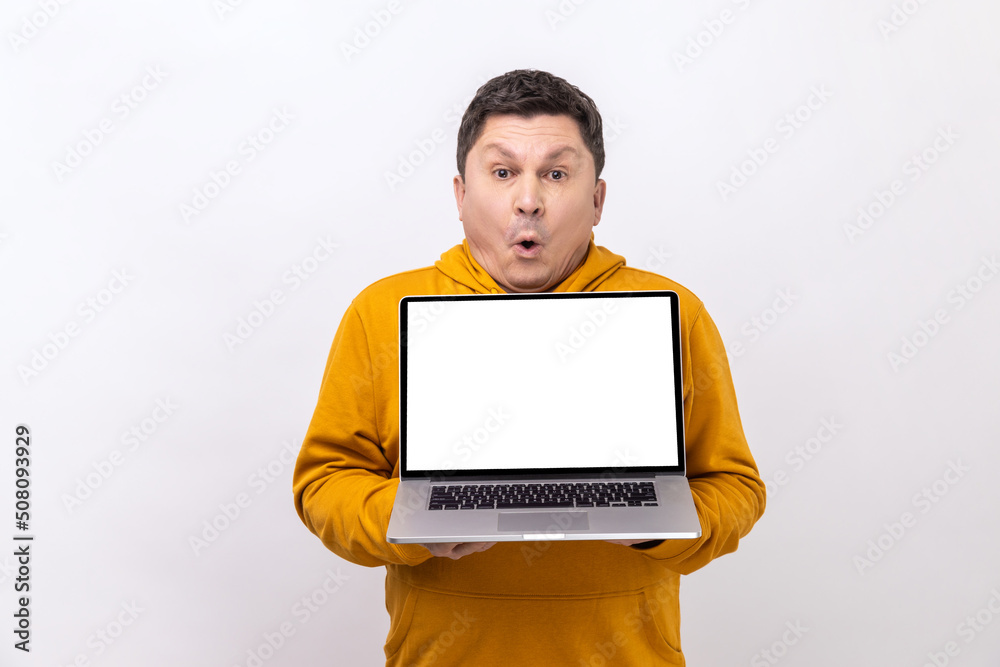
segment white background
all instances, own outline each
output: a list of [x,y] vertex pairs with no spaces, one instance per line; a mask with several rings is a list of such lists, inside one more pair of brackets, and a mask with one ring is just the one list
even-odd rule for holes
[[[294,516],[289,467],[310,419],[330,341],[349,302],[364,286],[385,275],[430,264],[462,238],[451,188],[457,120],[478,84],[513,67],[546,68],[579,86],[596,100],[606,120],[608,198],[597,242],[690,288],[704,300],[730,350],[745,431],[772,493],[765,516],[739,550],[682,581],[683,644],[691,665],[766,665],[765,648],[784,665],[923,665],[930,657],[959,666],[995,665],[1000,652],[1000,583],[997,389],[1000,282],[987,263],[998,252],[998,5],[988,0],[919,3],[915,0],[644,2],[424,2],[331,4],[248,0],[227,11],[211,0],[161,2],[10,0],[0,15],[0,161],[0,455],[1,540],[13,545],[13,427],[25,422],[33,431],[32,654],[12,650],[13,556],[1,554],[2,664],[135,666],[244,665],[282,622],[295,629],[265,665],[380,665],[387,626],[381,572],[352,566],[329,554]],[[71,512],[63,502],[117,451],[120,465]],[[228,526],[196,553],[190,542],[212,522]],[[750,175],[724,197],[718,186],[742,167]],[[881,214],[850,237],[860,206]],[[122,434],[146,424],[145,440],[130,451]],[[54,166],[78,146],[86,153],[69,172]],[[300,599],[314,595],[325,603],[305,615]],[[184,220],[197,192],[213,195]],[[915,171],[911,159],[925,152],[934,163]],[[251,151],[247,137],[260,134],[271,142]],[[231,161],[239,171],[228,180],[218,174]],[[88,298],[105,302],[89,321]],[[297,266],[314,269],[305,281],[290,272]],[[37,353],[38,374],[21,378]],[[390,188],[386,172],[407,175]],[[952,290],[979,289],[969,301]]]

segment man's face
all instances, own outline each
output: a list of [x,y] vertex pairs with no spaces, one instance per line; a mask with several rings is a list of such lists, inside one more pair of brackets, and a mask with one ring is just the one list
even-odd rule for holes
[[506,292],[541,292],[553,288],[577,268],[585,257],[592,229],[600,220],[606,189],[605,181],[596,181],[593,157],[583,141],[576,121],[567,115],[543,115],[530,118],[499,114],[488,119],[480,136],[467,155],[465,179],[455,176],[454,187],[459,214],[472,255]]

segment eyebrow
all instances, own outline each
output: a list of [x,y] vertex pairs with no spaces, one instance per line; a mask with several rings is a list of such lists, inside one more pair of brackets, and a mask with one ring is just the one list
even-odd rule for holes
[[[551,161],[565,154],[571,154],[575,156],[579,156],[579,152],[576,148],[567,145],[555,148],[542,158],[546,161]],[[486,153],[493,151],[499,153],[502,157],[513,160],[518,158],[502,145],[497,143],[491,143],[483,147],[483,152]]]

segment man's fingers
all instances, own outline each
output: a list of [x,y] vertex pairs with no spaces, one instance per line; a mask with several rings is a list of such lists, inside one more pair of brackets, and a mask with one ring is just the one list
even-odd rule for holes
[[486,543],[478,542],[476,543],[464,543],[456,545],[449,555],[447,556],[455,560],[467,555],[484,551],[495,545],[495,542],[491,543]]
[[448,555],[456,547],[460,545],[457,543],[430,543],[421,545],[430,551],[434,557],[439,557]]
[[456,560],[467,555],[484,551],[494,546],[497,542],[477,542],[473,543],[443,543],[423,544],[435,557],[446,557]]

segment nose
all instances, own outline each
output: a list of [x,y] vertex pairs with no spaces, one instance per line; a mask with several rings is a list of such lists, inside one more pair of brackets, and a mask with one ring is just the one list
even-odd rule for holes
[[538,179],[526,175],[519,179],[518,187],[515,194],[515,206],[518,214],[523,216],[536,217],[541,215],[544,209],[543,202],[543,195],[541,185]]

